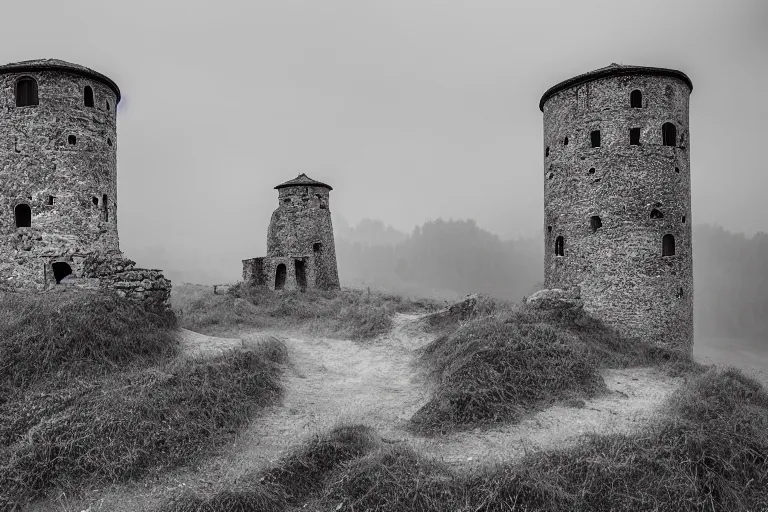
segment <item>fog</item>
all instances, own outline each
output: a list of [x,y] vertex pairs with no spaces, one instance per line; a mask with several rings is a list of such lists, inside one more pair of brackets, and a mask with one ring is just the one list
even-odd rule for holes
[[88,66],[114,79],[124,93],[118,112],[118,219],[122,251],[141,264],[221,282],[238,278],[242,259],[264,255],[267,224],[278,199],[274,186],[303,172],[334,187],[330,205],[335,217],[353,225],[366,218],[380,219],[404,233],[431,219],[475,219],[477,225],[506,239],[540,234],[543,213],[542,116],[537,104],[543,92],[559,81],[613,62],[682,69],[694,82],[690,113],[693,222],[719,225],[748,235],[767,230],[768,203],[762,200],[768,184],[765,158],[768,74],[768,4],[758,1],[563,1],[457,0],[193,1],[40,1],[4,4],[0,62],[54,57]]

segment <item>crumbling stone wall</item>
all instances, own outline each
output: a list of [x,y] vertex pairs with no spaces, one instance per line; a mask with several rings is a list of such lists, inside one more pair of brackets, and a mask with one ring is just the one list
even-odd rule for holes
[[[585,309],[628,335],[639,336],[661,346],[690,351],[693,343],[693,297],[689,120],[690,81],[682,73],[672,70],[642,71],[647,68],[612,67],[581,79],[546,93],[540,104],[544,114],[545,282],[546,288],[565,288],[579,286]],[[662,125],[668,121],[677,126],[675,146],[663,146]],[[675,255],[662,256],[662,238],[668,234],[674,235]],[[642,108],[631,108],[630,95],[635,89],[642,92]],[[630,128],[640,128],[640,145],[630,145]],[[600,130],[600,147],[592,148],[591,133]],[[562,255],[556,254],[557,237],[562,237]]]
[[267,236],[267,257],[243,260],[243,280],[247,282],[275,289],[277,269],[281,264],[286,266],[286,278],[283,289],[290,290],[302,288],[298,278],[300,274],[298,270],[303,264],[306,288],[336,289],[340,288],[329,202],[330,187],[316,182],[301,174],[298,179],[288,182],[297,184],[288,186],[283,185],[279,186],[278,208],[273,212]]
[[[88,68],[62,61],[46,59],[0,66],[0,288],[23,290],[44,290],[56,285],[53,268],[54,263],[66,263],[80,286],[91,286],[95,279],[84,266],[90,256],[119,254],[117,223],[117,159],[116,106],[120,98],[119,88],[110,79]],[[159,293],[138,291],[145,286],[124,287],[128,298],[143,296],[152,304],[163,302],[157,298],[165,280],[154,271],[143,271],[146,275],[139,282],[155,280],[157,284],[149,288]],[[37,85],[38,105],[17,106],[17,82],[24,78],[33,78]],[[31,226],[18,228],[14,210],[20,204],[27,205],[31,212]],[[133,282],[134,275],[111,278],[101,274],[99,286]],[[87,106],[85,100],[86,86],[92,90],[93,106]]]
[[158,311],[165,311],[170,309],[171,281],[164,278],[161,270],[136,268],[134,261],[128,259],[117,253],[109,254],[99,253],[88,256],[83,263],[83,277],[99,279],[99,288],[116,292],[119,296],[153,310]]

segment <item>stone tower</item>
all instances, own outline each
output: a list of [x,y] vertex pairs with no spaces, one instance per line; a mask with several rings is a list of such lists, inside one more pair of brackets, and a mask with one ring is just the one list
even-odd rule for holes
[[692,82],[684,73],[676,70],[614,64],[564,81],[546,91],[540,101],[544,122],[545,287],[550,288],[579,288],[585,309],[626,335],[639,337],[659,346],[691,352],[693,343],[693,302],[689,105]]
[[[117,226],[117,159],[116,107],[120,99],[120,90],[111,79],[86,67],[58,60],[45,59],[0,65],[0,211],[0,275],[0,286],[9,289],[43,290],[67,280],[78,279],[83,287],[108,287],[119,282],[122,286],[121,295],[141,301],[152,295],[162,304],[170,285],[158,271],[142,271],[120,254]],[[120,273],[127,271],[139,272],[127,276]]]
[[333,189],[329,185],[313,180],[301,173],[297,178],[278,185],[278,208],[273,212],[267,236],[267,256],[243,261],[243,280],[251,284],[264,285],[273,290],[317,288],[324,289],[339,289],[339,282],[332,225],[329,204],[329,192]]

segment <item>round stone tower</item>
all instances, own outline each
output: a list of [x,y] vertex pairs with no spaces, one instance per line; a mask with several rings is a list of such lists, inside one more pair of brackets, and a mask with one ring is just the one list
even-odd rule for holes
[[329,202],[329,192],[333,189],[328,185],[314,180],[301,173],[297,178],[277,185],[279,205],[272,215],[267,238],[267,257],[243,260],[243,281],[253,284],[266,286],[274,290],[287,290],[313,288],[336,289],[340,288]]
[[613,64],[559,83],[544,93],[539,104],[544,120],[545,287],[550,288],[579,288],[585,309],[626,335],[642,338],[658,346],[691,352],[693,343],[693,302],[689,105],[692,82],[684,73],[676,70]]
[[42,289],[58,282],[68,274],[80,275],[85,257],[96,252],[119,252],[116,209],[116,106],[120,99],[120,92],[116,84],[105,76],[85,67],[58,60],[45,59],[0,65],[0,287]]

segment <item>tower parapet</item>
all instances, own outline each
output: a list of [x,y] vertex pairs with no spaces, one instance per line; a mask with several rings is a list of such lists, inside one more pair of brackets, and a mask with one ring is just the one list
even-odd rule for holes
[[585,310],[628,335],[641,337],[656,345],[691,352],[693,343],[693,300],[689,104],[692,83],[684,73],[671,69],[613,65],[569,79],[549,89],[540,100],[544,123],[544,185],[545,287],[550,288],[580,288]]

